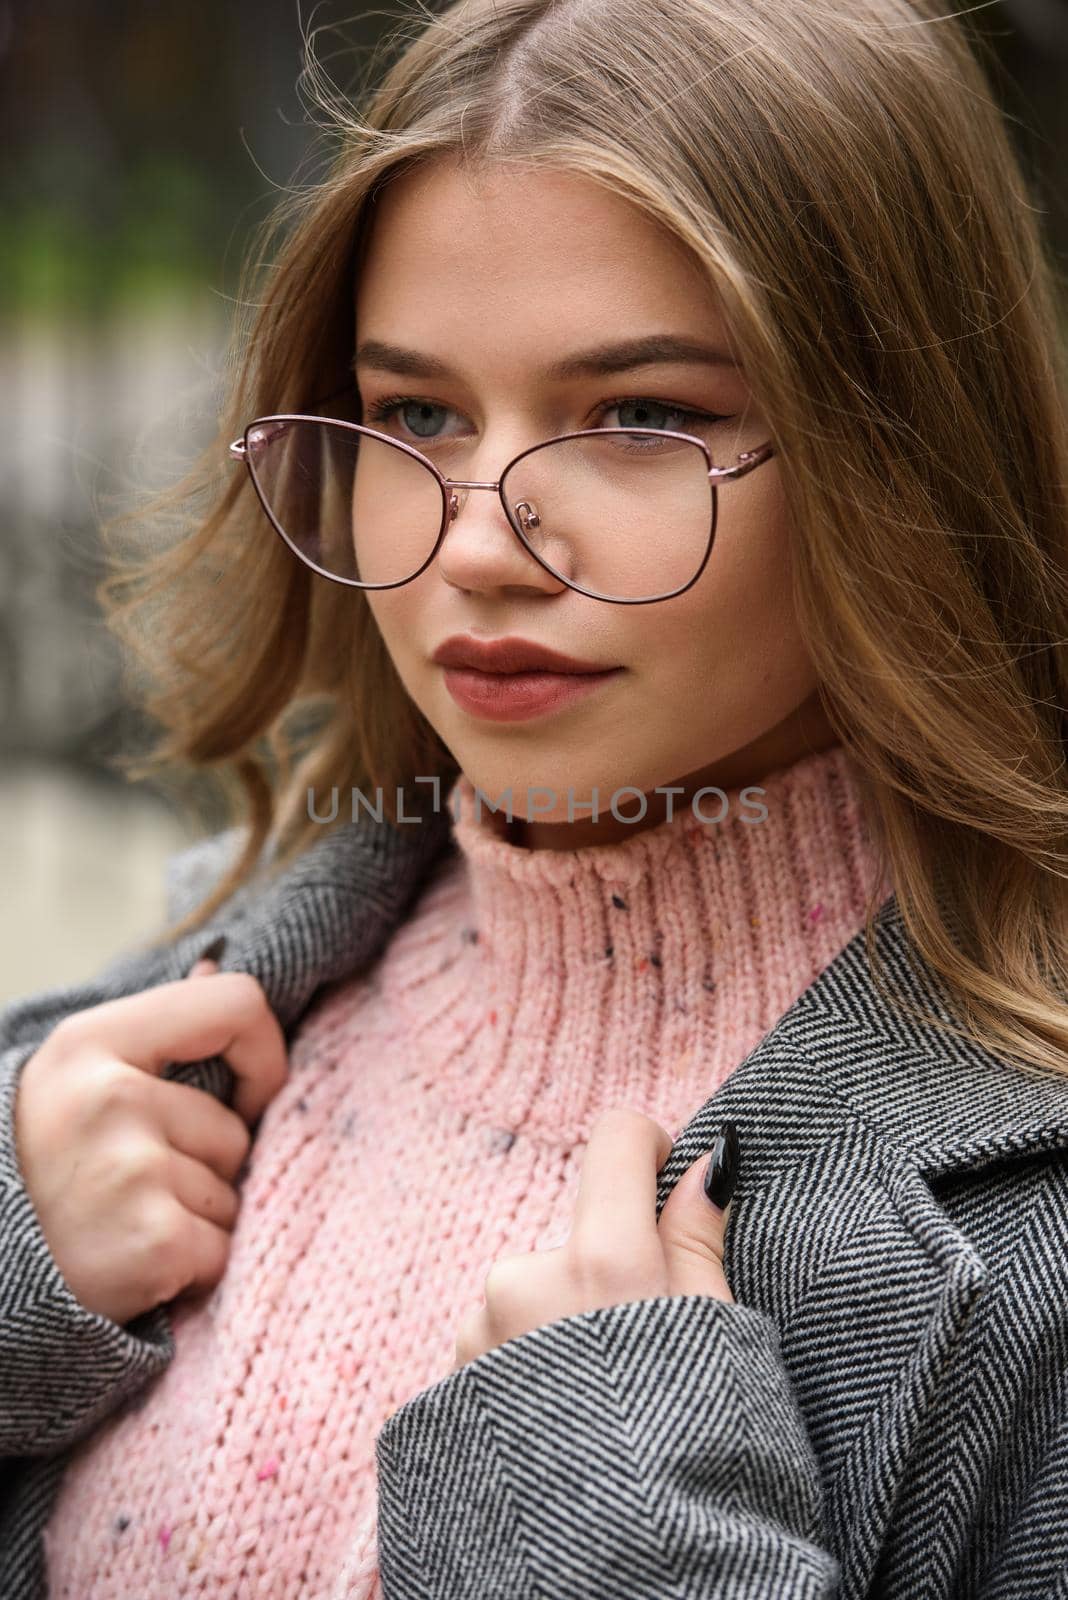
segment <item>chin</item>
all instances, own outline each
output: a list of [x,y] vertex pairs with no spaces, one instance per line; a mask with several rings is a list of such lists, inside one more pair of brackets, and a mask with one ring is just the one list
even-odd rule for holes
[[[510,788],[512,815],[520,820],[564,824],[590,821],[590,806],[595,788],[600,815],[608,815],[612,795],[618,790],[626,790],[619,802],[624,807],[638,803],[623,779],[606,778],[602,772],[588,774],[567,765],[556,750],[547,761],[518,769],[514,761],[461,763],[465,776],[487,803],[499,804],[502,811],[508,799],[498,800]],[[569,793],[572,799],[572,815],[568,814]]]

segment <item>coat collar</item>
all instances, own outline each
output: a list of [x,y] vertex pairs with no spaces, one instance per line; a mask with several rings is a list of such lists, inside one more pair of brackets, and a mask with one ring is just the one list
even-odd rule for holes
[[811,1154],[816,1146],[852,1131],[867,1131],[888,1155],[907,1163],[927,1183],[998,1161],[1068,1149],[1068,1077],[1027,1068],[894,1005],[895,991],[905,1005],[927,1010],[944,1023],[951,1017],[942,987],[907,935],[895,895],[879,909],[872,931],[877,963],[869,961],[865,930],[861,928],[682,1131],[661,1177],[663,1200],[682,1170],[712,1143],[718,1124],[727,1117],[738,1122],[748,1174],[757,1181]]

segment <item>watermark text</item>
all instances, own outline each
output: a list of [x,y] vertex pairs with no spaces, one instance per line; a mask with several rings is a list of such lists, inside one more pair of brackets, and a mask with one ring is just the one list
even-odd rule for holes
[[[613,791],[604,804],[595,785],[589,799],[579,800],[570,786],[565,792],[567,822],[575,822],[581,814],[596,822],[606,813],[621,824],[642,822],[648,814],[648,794],[635,786],[623,786]],[[481,819],[484,805],[493,814],[503,813],[510,824],[519,814],[527,823],[556,813],[560,799],[558,791],[548,786],[527,787],[524,809],[519,811],[511,785],[494,800],[474,786],[475,818]],[[704,786],[690,795],[689,806],[695,818],[702,823],[717,824],[726,821],[731,810],[731,795],[717,786]],[[381,823],[386,820],[384,793],[379,786],[371,799],[363,789],[353,786],[349,792],[349,815],[354,823],[365,817]],[[752,825],[767,820],[768,810],[761,797],[767,792],[759,786],[747,786],[736,792],[736,811],[740,821]],[[307,791],[308,818],[321,825],[335,822],[340,814],[341,798],[338,786],[332,786],[328,805],[324,807],[310,786]],[[435,813],[448,808],[455,821],[461,818],[461,797],[458,789],[453,793],[451,806],[443,802],[439,776],[415,777],[414,782],[432,787],[431,808]],[[650,792],[667,796],[664,821],[674,820],[676,796],[686,794],[682,786],[657,786]],[[398,785],[395,802],[396,822],[417,823],[423,820],[423,813],[411,816],[404,811],[405,790]],[[628,797],[640,807],[637,811],[621,811],[620,806]]]

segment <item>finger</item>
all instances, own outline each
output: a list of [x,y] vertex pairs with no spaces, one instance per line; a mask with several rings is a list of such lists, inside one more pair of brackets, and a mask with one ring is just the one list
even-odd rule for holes
[[484,1295],[480,1303],[470,1308],[460,1328],[457,1341],[457,1356],[465,1361],[549,1321],[588,1309],[579,1289],[569,1278],[569,1261],[563,1248],[501,1258],[491,1265],[484,1279]]
[[241,1199],[234,1189],[203,1163],[174,1149],[170,1153],[170,1169],[173,1195],[191,1213],[212,1223],[228,1232],[232,1232],[237,1220]]
[[594,1126],[583,1159],[570,1242],[580,1255],[599,1261],[640,1264],[642,1250],[659,1255],[656,1209],[657,1174],[673,1148],[670,1135],[651,1118],[630,1109],[616,1108],[602,1114]]
[[667,1265],[671,1294],[705,1295],[729,1301],[733,1299],[723,1268],[724,1239],[728,1209],[710,1203],[704,1187],[710,1153],[706,1151],[683,1172],[668,1197],[660,1214],[658,1230]]
[[160,1080],[151,1099],[153,1111],[159,1131],[171,1148],[203,1163],[228,1182],[233,1182],[247,1155],[252,1141],[249,1128],[238,1113],[225,1105],[207,1090],[171,1080]]
[[207,958],[201,958],[193,965],[186,977],[192,977],[206,975],[218,972],[219,968],[219,963]]
[[236,1077],[234,1108],[248,1123],[256,1120],[287,1078],[288,1064],[284,1035],[259,983],[248,974],[219,972],[210,984],[182,979],[96,1006],[71,1018],[70,1038],[79,1042],[98,1042],[130,1064],[159,1076],[168,1064],[223,1055]]
[[229,1258],[231,1235],[228,1230],[199,1215],[186,1211],[186,1233],[183,1252],[190,1264],[185,1284],[173,1298],[177,1300],[186,1300],[214,1288],[223,1276]]

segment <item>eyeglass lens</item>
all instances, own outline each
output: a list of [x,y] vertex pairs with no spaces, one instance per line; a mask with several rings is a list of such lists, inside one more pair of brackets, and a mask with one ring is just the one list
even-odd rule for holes
[[[691,583],[707,557],[713,526],[714,500],[705,453],[695,444],[648,430],[553,440],[524,455],[507,470],[502,486],[509,517],[531,550],[556,576],[598,595],[622,600],[667,595]],[[263,504],[295,553],[321,572],[348,582],[373,585],[396,584],[414,576],[426,564],[440,532],[445,505],[440,481],[419,459],[387,440],[318,420],[268,421],[248,430],[248,458]],[[438,448],[435,459],[445,477],[472,478],[458,451]]]

